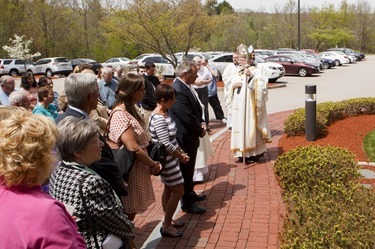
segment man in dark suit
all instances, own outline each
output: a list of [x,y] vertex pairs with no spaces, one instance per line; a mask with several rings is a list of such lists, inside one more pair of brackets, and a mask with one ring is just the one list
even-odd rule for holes
[[180,167],[184,181],[184,195],[182,199],[182,209],[184,212],[195,213],[204,213],[206,209],[195,204],[195,202],[200,201],[205,199],[206,195],[197,195],[194,191],[193,177],[197,151],[199,144],[199,137],[203,137],[205,135],[207,128],[202,116],[202,109],[195,93],[191,87],[197,77],[197,68],[194,62],[186,60],[180,63],[175,70],[177,78],[175,80],[172,86],[176,91],[176,101],[172,108],[169,111],[170,116],[174,119],[177,127],[177,132],[176,136],[179,144],[184,151],[188,153],[190,159],[188,163],[180,163]]
[[[64,88],[68,101],[69,105],[66,111],[58,116],[55,123],[59,122],[67,116],[72,116],[84,119],[89,117],[89,113],[97,107],[99,94],[99,90],[96,77],[92,74],[82,73],[78,73],[74,74],[70,74],[68,78],[65,81]],[[100,139],[104,144],[101,153],[101,159],[91,165],[91,168],[103,178],[108,181],[116,193],[120,197],[126,195],[126,190],[124,180],[123,180],[113,157],[111,149],[105,141],[103,137],[99,133]]]

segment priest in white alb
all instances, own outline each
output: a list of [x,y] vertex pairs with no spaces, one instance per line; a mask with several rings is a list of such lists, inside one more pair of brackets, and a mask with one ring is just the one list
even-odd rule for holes
[[268,116],[266,106],[268,91],[267,82],[268,84],[269,69],[265,66],[260,64],[256,65],[254,61],[255,57],[252,46],[248,49],[243,44],[238,48],[239,52],[239,65],[237,75],[232,77],[231,92],[233,94],[232,109],[232,114],[231,149],[238,162],[243,162],[245,157],[245,163],[258,162],[259,158],[262,157],[267,150],[266,143],[271,142],[271,136],[268,123]]

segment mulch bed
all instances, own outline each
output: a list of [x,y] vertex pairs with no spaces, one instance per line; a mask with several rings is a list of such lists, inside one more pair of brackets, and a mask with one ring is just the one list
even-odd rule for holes
[[[370,162],[366,155],[363,146],[363,141],[365,137],[370,131],[375,130],[375,115],[359,115],[361,116],[350,117],[336,122],[328,127],[328,135],[322,138],[318,138],[317,141],[306,141],[305,136],[288,137],[284,134],[279,141],[280,154],[298,146],[316,145],[325,146],[330,145],[348,149],[355,154],[356,160],[362,162]],[[375,191],[375,179],[370,180],[364,179],[360,182],[363,183],[371,184]],[[375,172],[375,167],[371,166],[360,166],[364,168],[371,170]]]

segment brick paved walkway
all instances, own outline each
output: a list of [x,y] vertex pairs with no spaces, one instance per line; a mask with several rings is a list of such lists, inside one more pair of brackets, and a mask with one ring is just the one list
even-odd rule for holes
[[[194,186],[197,193],[204,192],[207,196],[206,200],[198,204],[207,207],[207,213],[200,215],[187,214],[179,210],[176,214],[176,219],[183,221],[187,224],[181,229],[184,233],[181,238],[160,238],[159,228],[163,215],[160,199],[163,187],[158,177],[153,177],[153,185],[157,201],[145,212],[136,216],[136,248],[238,248],[278,248],[278,233],[281,229],[285,209],[281,194],[281,190],[277,182],[274,172],[273,165],[278,155],[278,141],[283,133],[283,123],[285,119],[293,111],[286,111],[269,115],[269,120],[273,143],[268,144],[268,152],[258,164],[246,165],[236,163],[230,150],[230,131],[226,131],[215,139],[212,143],[215,154],[208,160],[209,176],[207,182]],[[213,121],[210,126],[214,133],[223,128],[223,125]]]

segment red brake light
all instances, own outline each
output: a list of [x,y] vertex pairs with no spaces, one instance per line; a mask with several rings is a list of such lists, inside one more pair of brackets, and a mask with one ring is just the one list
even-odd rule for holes
[[0,68],[3,69],[4,69],[4,65],[0,65],[2,66]]

